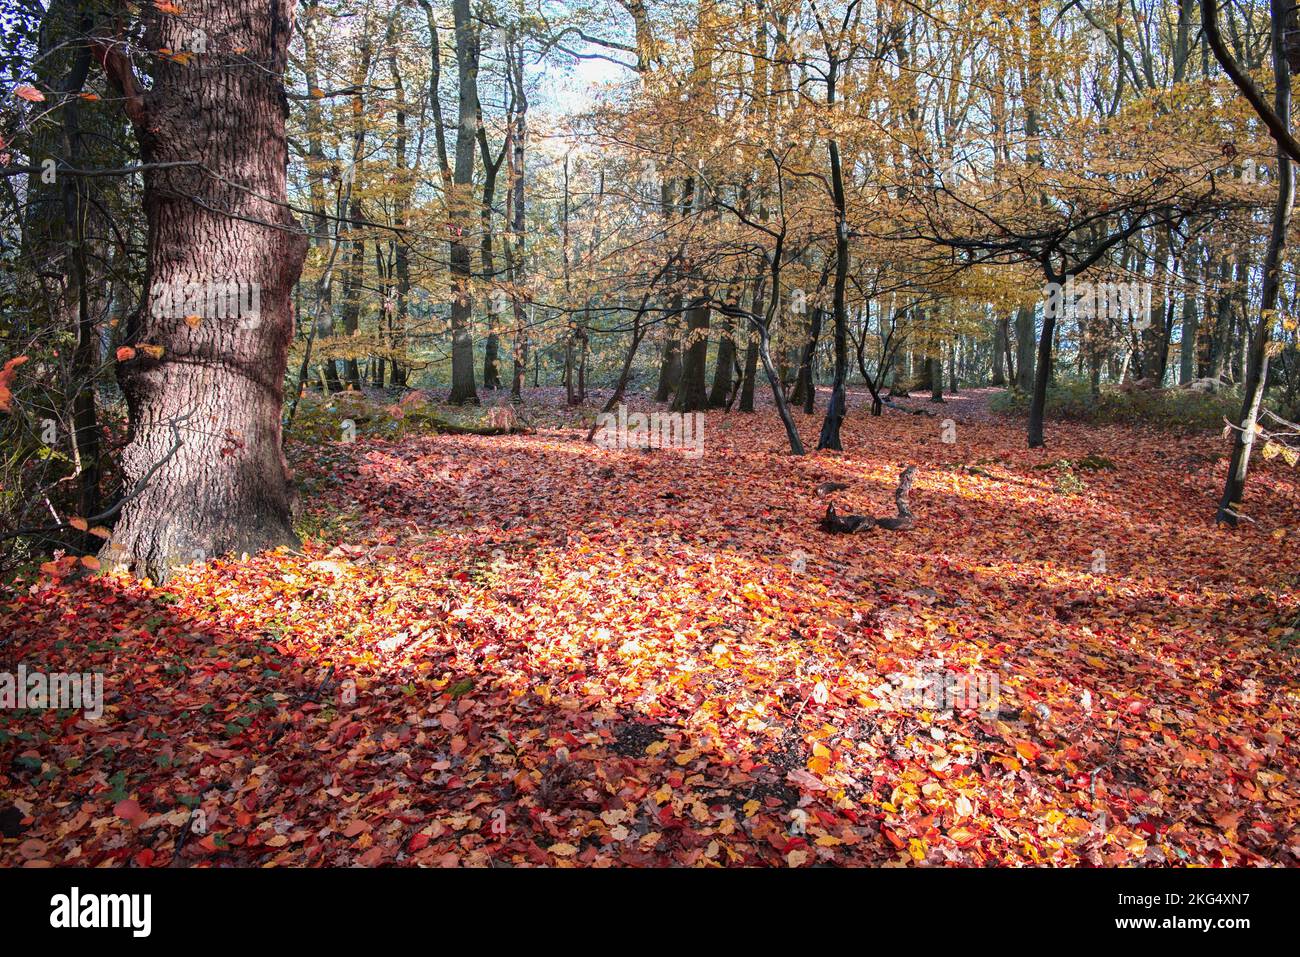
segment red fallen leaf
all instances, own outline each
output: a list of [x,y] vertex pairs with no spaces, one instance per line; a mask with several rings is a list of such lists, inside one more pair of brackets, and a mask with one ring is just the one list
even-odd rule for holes
[[365,725],[359,722],[352,722],[339,733],[336,740],[339,745],[344,744],[352,740],[365,732]]
[[419,833],[412,837],[408,845],[409,852],[415,852],[421,850],[430,843],[430,838],[427,834]]
[[121,346],[116,351],[116,360],[119,362],[126,362],[136,358],[136,351],[132,348],[128,346]]
[[155,856],[155,852],[151,849],[147,848],[137,853],[134,857],[134,861],[137,866],[146,868],[152,866]]
[[20,84],[14,88],[13,94],[24,100],[31,102],[42,102],[46,99],[43,93],[30,84]]
[[125,799],[116,803],[114,807],[115,815],[136,826],[147,820],[148,815],[143,810],[137,801],[133,799]]
[[361,855],[358,859],[357,863],[364,867],[376,867],[383,859],[385,852],[382,846],[376,845]]

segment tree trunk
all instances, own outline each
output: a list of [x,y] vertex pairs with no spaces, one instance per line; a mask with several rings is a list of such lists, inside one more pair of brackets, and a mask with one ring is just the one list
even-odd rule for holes
[[[832,301],[832,310],[835,366],[831,397],[819,438],[818,449],[842,450],[841,427],[847,412],[846,383],[848,368],[848,318],[846,300],[846,290],[849,267],[849,231],[847,219],[847,207],[841,158],[837,140],[832,138],[827,143],[836,226],[836,254]],[[833,108],[836,101],[837,59],[832,58],[827,77],[827,106]]]
[[[1037,358],[1034,371],[1028,428],[1028,446],[1033,449],[1045,446],[1044,429],[1046,394],[1051,377],[1054,335],[1058,309],[1054,304],[1044,307],[1042,328],[1039,339]],[[1064,283],[1066,277],[1060,277],[1057,281]]]
[[[100,361],[98,332],[91,304],[92,280],[88,267],[86,221],[101,216],[97,204],[92,204],[86,179],[64,174],[47,191],[44,177],[29,177],[28,189],[34,194],[31,206],[50,218],[50,232],[40,229],[42,240],[36,247],[42,251],[40,267],[53,274],[63,270],[66,277],[57,311],[68,318],[76,334],[71,370],[73,445],[75,454],[78,516],[93,516],[100,511],[100,429],[97,417],[96,382]],[[41,64],[50,71],[66,65],[66,73],[47,77],[51,87],[68,97],[61,109],[61,153],[70,167],[81,168],[85,165],[80,95],[92,65],[91,47],[77,36],[92,22],[74,3],[50,4],[40,31]],[[100,540],[86,534],[83,546],[93,549]],[[53,211],[56,192],[61,203],[61,216]],[[44,254],[48,243],[48,261]]]
[[1006,386],[1006,358],[1007,342],[1009,333],[1007,316],[999,316],[994,318],[993,354],[992,359],[993,363],[991,385],[1001,387]]
[[1034,309],[1033,305],[1023,305],[1018,308],[1015,321],[1016,341],[1016,388],[1021,392],[1027,394],[1032,390],[1035,380],[1034,371],[1034,334],[1035,328]]
[[474,173],[479,107],[477,88],[479,61],[479,33],[470,11],[469,0],[452,0],[454,18],[459,85],[458,127],[453,174],[453,194],[450,200],[451,239],[449,248],[452,298],[450,313],[452,340],[452,386],[448,401],[453,404],[477,404],[472,331],[471,251],[466,235],[470,218],[467,214]]
[[286,205],[286,100],[282,82],[295,5],[247,0],[189,0],[184,20],[146,7],[146,48],[182,50],[195,27],[205,30],[208,50],[188,65],[159,57],[147,95],[131,89],[126,97],[147,164],[200,160],[204,172],[183,166],[144,173],[148,282],[152,293],[184,283],[246,283],[259,292],[259,311],[208,319],[193,327],[174,311],[145,308],[128,322],[127,339],[137,356],[118,364],[118,376],[127,400],[130,441],[123,454],[125,500],[116,530],[101,556],[137,574],[165,580],[174,562],[298,543],[291,524],[292,487],[281,447],[282,392],[291,335],[290,292],[300,273],[308,242]]
[[[352,238],[349,270],[344,285],[344,300],[341,317],[344,333],[349,338],[355,337],[359,330],[360,302],[365,266],[365,241],[359,235]],[[355,354],[350,354],[343,362],[345,383],[351,388],[360,392],[361,386],[359,367]],[[362,211],[358,202],[354,201],[349,207],[349,217],[354,224],[361,219]]]
[[708,406],[706,389],[708,334],[710,322],[710,310],[706,300],[697,298],[687,311],[686,344],[680,383],[673,405],[673,411],[686,412],[705,411]]
[[810,327],[807,340],[802,347],[794,392],[790,400],[792,404],[800,405],[804,414],[811,415],[815,413],[814,357],[820,337],[824,314],[824,309],[819,305],[812,310]]
[[[332,233],[327,205],[324,172],[328,164],[323,137],[324,122],[320,101],[310,97],[304,104],[308,137],[308,161],[306,170],[308,189],[313,216],[313,241],[320,255],[329,255],[332,264],[334,246],[338,243],[337,232]],[[323,15],[318,0],[303,3],[305,17],[303,70],[307,89],[320,89],[318,37],[324,32],[312,24]],[[333,269],[326,267],[317,281],[313,339],[328,339],[334,334],[332,282]],[[320,362],[324,391],[339,392],[343,387],[333,358]],[[341,229],[341,224],[335,223],[335,230]]]
[[524,280],[526,261],[525,233],[526,215],[525,170],[528,101],[524,78],[523,45],[514,46],[512,38],[513,56],[509,75],[515,107],[513,118],[508,164],[509,183],[508,218],[510,235],[504,245],[507,259],[507,273],[512,291],[511,296],[515,325],[513,339],[512,401],[522,401],[522,390],[527,368],[529,345],[526,309],[519,290]]
[[500,356],[500,342],[498,324],[504,311],[505,299],[497,283],[494,248],[494,239],[492,218],[496,184],[500,168],[510,147],[510,134],[506,135],[501,152],[495,161],[491,157],[487,136],[480,117],[478,124],[478,141],[483,160],[484,174],[480,215],[481,226],[480,255],[483,281],[492,291],[488,298],[486,323],[488,332],[485,342],[483,373],[484,388],[494,390],[501,389],[499,366]]
[[713,382],[708,400],[709,408],[727,408],[733,369],[736,362],[736,349],[734,337],[734,322],[728,317],[724,317],[716,356]]
[[[658,384],[655,396],[655,402],[666,402],[675,392],[681,377],[682,371],[680,340],[678,336],[678,320],[675,316],[667,321],[666,337],[662,350]],[[677,294],[669,305],[675,312],[681,309],[682,302],[681,297]]]
[[[760,349],[759,336],[755,330],[748,330],[739,411],[752,413],[754,409],[755,383]],[[756,315],[765,315],[765,306],[763,292],[763,282],[761,278],[755,281],[752,297],[751,312]]]
[[[1238,523],[1238,507],[1242,502],[1258,416],[1264,394],[1268,368],[1270,329],[1275,320],[1281,279],[1280,271],[1285,252],[1287,233],[1291,222],[1294,197],[1294,176],[1291,158],[1284,148],[1277,150],[1278,170],[1278,192],[1273,214],[1271,234],[1265,257],[1259,319],[1251,337],[1247,356],[1242,410],[1233,433],[1233,448],[1224,490],[1216,517],[1219,522],[1232,526]],[[1288,0],[1271,0],[1272,20],[1272,44],[1275,112],[1289,132],[1291,98],[1290,73],[1284,53],[1284,16],[1290,5]]]
[[393,388],[404,389],[407,385],[407,368],[405,362],[410,291],[411,287],[408,242],[404,232],[407,227],[412,188],[412,183],[408,169],[407,146],[407,127],[408,109],[405,88],[398,62],[396,47],[396,18],[390,28],[389,58],[390,72],[396,93],[396,114],[397,134],[394,145],[394,153],[401,190],[395,202],[394,224],[402,231],[394,240],[393,265],[396,280],[395,301],[389,307],[391,381]]
[[[364,94],[370,75],[373,51],[369,38],[363,34],[359,63],[353,79],[355,91],[350,102],[352,134],[352,160],[346,175],[347,189],[349,196],[347,228],[352,232],[350,264],[346,278],[341,318],[345,335],[351,338],[358,334],[365,269],[365,238],[360,224],[363,218],[358,177],[364,160],[367,125],[365,110]],[[360,373],[357,359],[354,353],[344,360],[344,379],[351,388],[359,391],[361,387]],[[356,347],[349,345],[349,353]]]
[[1197,304],[1197,296],[1193,285],[1198,277],[1200,259],[1198,251],[1194,248],[1187,254],[1185,275],[1187,280],[1187,287],[1184,293],[1180,334],[1179,375],[1180,384],[1188,384],[1196,378],[1197,343],[1199,331]]

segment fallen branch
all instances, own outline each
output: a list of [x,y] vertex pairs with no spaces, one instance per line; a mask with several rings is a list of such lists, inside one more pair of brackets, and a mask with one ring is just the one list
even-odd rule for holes
[[909,495],[915,479],[916,466],[907,466],[900,475],[895,497],[897,515],[881,518],[859,515],[839,515],[835,511],[833,502],[828,504],[827,511],[820,524],[822,531],[833,534],[850,534],[867,528],[878,527],[896,531],[911,530],[915,525],[915,520],[909,506]]

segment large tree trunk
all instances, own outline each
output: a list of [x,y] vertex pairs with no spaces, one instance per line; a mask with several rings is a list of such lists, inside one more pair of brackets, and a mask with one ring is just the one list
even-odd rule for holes
[[292,489],[281,447],[282,392],[293,325],[289,294],[301,271],[308,241],[286,206],[286,101],[282,81],[295,6],[285,0],[190,0],[183,20],[146,6],[148,49],[185,49],[194,28],[206,32],[206,51],[185,64],[158,57],[149,93],[128,90],[127,100],[147,164],[199,161],[203,167],[155,168],[145,173],[148,283],[152,293],[188,283],[241,283],[259,291],[260,309],[254,314],[204,319],[194,327],[174,310],[145,308],[130,320],[126,341],[137,349],[136,357],[120,362],[117,373],[128,403],[130,442],[123,455],[125,505],[104,557],[136,574],[164,580],[174,562],[296,543],[290,512]]

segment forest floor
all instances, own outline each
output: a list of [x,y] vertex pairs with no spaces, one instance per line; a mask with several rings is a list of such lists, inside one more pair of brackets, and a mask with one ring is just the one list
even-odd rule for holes
[[[105,712],[0,711],[0,865],[703,865],[924,864],[1183,865],[1300,864],[1300,596],[1300,473],[1275,459],[1252,471],[1244,527],[1219,530],[1212,520],[1226,465],[1222,437],[1049,422],[1048,450],[1026,450],[1022,421],[987,412],[987,392],[966,392],[937,407],[918,397],[870,419],[864,395],[854,395],[842,452],[790,457],[775,413],[708,415],[703,455],[597,449],[555,407],[535,409],[536,433],[495,437],[432,435],[289,447],[314,537],[301,548],[189,567],[163,587],[103,575],[29,583],[0,606],[0,670],[105,672]],[[820,482],[848,483],[834,498],[840,511],[891,515],[897,475],[915,462],[914,531],[824,535]],[[998,696],[952,710],[920,688],[936,668]],[[810,449],[822,420],[795,413]],[[947,417],[956,421],[955,443],[940,441]]]

